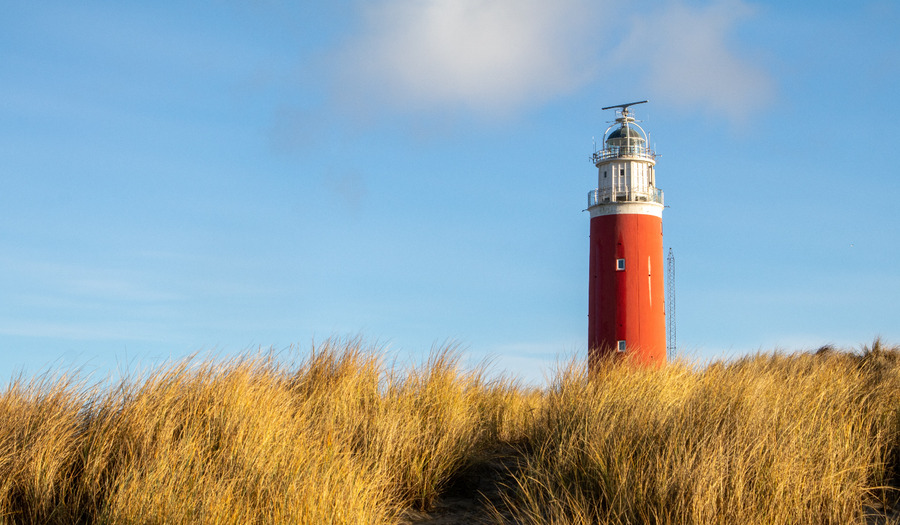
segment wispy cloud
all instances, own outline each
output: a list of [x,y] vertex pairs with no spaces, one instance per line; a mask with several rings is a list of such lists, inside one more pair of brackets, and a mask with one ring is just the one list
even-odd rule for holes
[[52,321],[21,319],[0,321],[0,335],[53,339],[67,339],[83,341],[136,340],[154,341],[160,338],[160,326],[147,322],[136,321],[132,322],[116,322],[100,321],[92,322],[63,320],[59,321]]
[[570,0],[549,1],[539,0],[382,0],[364,6],[363,28],[335,58],[342,93],[365,109],[386,105],[410,110],[463,109],[480,113],[503,114],[587,87],[603,92],[613,84],[673,105],[689,108],[706,107],[738,120],[770,101],[774,85],[767,71],[741,55],[735,37],[738,26],[752,17],[755,9],[740,0],[716,0],[701,6],[674,1],[653,8],[602,1]]
[[150,282],[145,273],[137,270],[118,268],[108,268],[52,261],[36,258],[6,256],[0,259],[8,277],[7,284],[7,292],[16,296],[38,304],[60,306],[66,304],[77,304],[78,301],[89,302],[107,301],[119,303],[144,303],[167,302],[183,300],[183,295],[157,283]]
[[453,104],[480,111],[501,112],[517,107],[526,101],[545,99],[580,86],[584,81],[578,50],[591,30],[583,14],[591,10],[586,0],[431,0],[412,2],[405,0],[385,0],[366,7],[363,32],[351,41],[340,58],[342,78],[356,96],[375,96],[388,103],[425,107]]
[[610,66],[637,76],[648,91],[662,102],[689,108],[704,107],[710,110],[723,113],[733,120],[741,120],[768,103],[774,95],[774,83],[768,72],[735,51],[735,33],[739,23],[752,17],[755,11],[750,5],[737,0],[722,0],[698,7],[674,1],[658,11],[633,15],[628,36],[615,49]]
[[[567,366],[573,357],[581,357],[584,351],[579,341],[558,340],[560,341],[518,342],[492,345],[480,350],[476,354],[486,356],[490,364],[489,371],[497,373],[504,373],[516,378],[530,385],[547,385],[561,368]],[[477,359],[472,359],[471,364],[478,363]]]

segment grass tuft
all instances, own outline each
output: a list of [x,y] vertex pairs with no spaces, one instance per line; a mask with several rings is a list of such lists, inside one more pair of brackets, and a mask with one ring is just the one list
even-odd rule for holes
[[900,475],[900,349],[878,339],[854,353],[826,346],[813,353],[763,353],[703,367],[680,361],[656,370],[608,362],[589,379],[581,363],[569,363],[544,390],[526,388],[509,379],[493,379],[483,366],[470,371],[460,366],[460,351],[451,345],[435,350],[424,363],[403,369],[386,366],[380,353],[357,340],[324,342],[295,364],[266,352],[224,360],[192,358],[127,379],[111,388],[89,385],[76,376],[47,374],[31,379],[15,378],[0,395],[0,523],[321,523],[374,524],[401,523],[407,510],[430,511],[447,488],[501,451],[518,450],[518,469],[510,474],[501,500],[492,501],[494,522],[527,524],[722,523],[862,523],[896,505]]

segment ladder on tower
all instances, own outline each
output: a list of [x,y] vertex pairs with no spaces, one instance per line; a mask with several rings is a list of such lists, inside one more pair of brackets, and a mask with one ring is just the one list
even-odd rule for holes
[[675,260],[672,248],[670,247],[668,252],[667,261],[666,303],[667,341],[667,361],[671,361],[675,359],[676,355],[676,346],[675,293]]

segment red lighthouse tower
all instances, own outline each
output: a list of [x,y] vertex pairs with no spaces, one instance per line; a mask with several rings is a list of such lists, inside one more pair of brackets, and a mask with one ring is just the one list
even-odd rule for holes
[[662,226],[663,192],[657,188],[655,173],[656,156],[649,146],[646,134],[631,114],[628,107],[648,101],[642,101],[604,108],[617,110],[615,122],[605,132],[602,147],[593,154],[592,161],[598,169],[598,188],[588,193],[588,209],[590,213],[589,314],[588,346],[590,371],[596,370],[602,358],[611,354],[626,355],[636,363],[657,366],[665,363],[666,347]]

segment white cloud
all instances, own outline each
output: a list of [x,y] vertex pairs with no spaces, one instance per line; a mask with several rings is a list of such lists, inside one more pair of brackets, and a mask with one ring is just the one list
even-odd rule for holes
[[737,25],[752,16],[755,9],[740,0],[716,0],[703,6],[687,5],[679,0],[649,8],[641,3],[624,5],[607,1],[569,0],[381,0],[365,7],[363,29],[336,57],[340,90],[364,109],[384,105],[412,110],[449,108],[501,114],[590,86],[601,97],[610,91],[633,90],[635,97],[650,97],[663,103],[691,109],[706,108],[738,121],[767,103],[772,96],[773,82],[765,70],[739,55],[734,46]]
[[365,14],[366,26],[362,34],[351,42],[342,58],[343,81],[356,88],[352,93],[359,95],[364,92],[385,98],[396,104],[423,106],[458,104],[472,109],[495,112],[511,109],[529,100],[548,98],[579,86],[584,82],[578,49],[590,32],[584,14],[589,9],[586,0],[561,0],[550,2],[539,0],[385,0],[370,7]]
[[764,69],[739,56],[731,47],[737,23],[754,15],[752,7],[738,0],[722,0],[703,7],[692,7],[679,2],[670,3],[662,10],[647,14],[634,15],[628,36],[615,50],[611,66],[638,76],[646,89],[660,102],[691,108],[703,107],[713,112],[721,112],[734,120],[741,120],[768,103],[773,95],[773,81]]

